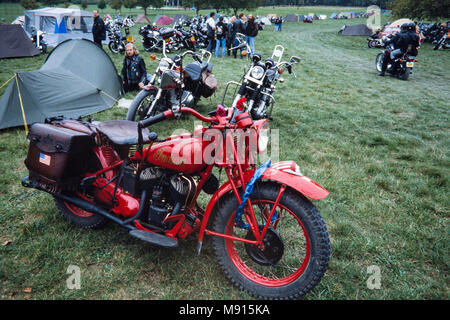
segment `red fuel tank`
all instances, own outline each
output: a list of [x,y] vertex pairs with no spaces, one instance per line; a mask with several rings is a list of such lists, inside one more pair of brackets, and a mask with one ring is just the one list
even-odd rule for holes
[[203,152],[204,142],[201,138],[190,136],[183,136],[171,137],[171,139],[151,146],[149,150],[148,147],[143,153],[147,162],[154,164],[154,165],[189,174],[198,172],[206,168],[207,164],[203,160]]

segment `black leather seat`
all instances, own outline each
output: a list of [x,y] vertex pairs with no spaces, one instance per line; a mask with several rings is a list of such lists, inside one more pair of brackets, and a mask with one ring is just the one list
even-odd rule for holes
[[[114,121],[109,121],[97,123],[97,129],[102,133],[108,137],[112,142],[118,145],[132,145],[138,143],[138,122],[131,121],[125,120],[112,120]],[[149,130],[145,127],[142,131],[143,142],[148,144],[149,140]]]
[[205,62],[200,63],[196,62],[188,64],[186,67],[184,67],[185,70],[193,81],[197,81],[201,79],[201,74],[207,70],[211,73],[212,68],[212,64]]

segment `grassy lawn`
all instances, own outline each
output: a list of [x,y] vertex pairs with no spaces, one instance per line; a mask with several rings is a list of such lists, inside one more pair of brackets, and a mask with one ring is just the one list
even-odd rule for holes
[[[415,70],[407,82],[390,77],[378,77],[375,68],[375,58],[380,49],[368,49],[365,37],[346,37],[336,34],[343,25],[365,23],[365,19],[316,21],[312,24],[283,23],[283,32],[275,33],[270,25],[256,37],[256,50],[269,57],[276,43],[286,47],[285,58],[295,54],[304,60],[295,67],[296,78],[286,73],[284,83],[278,85],[271,128],[280,130],[280,160],[296,160],[303,173],[330,190],[330,197],[315,203],[321,212],[330,232],[332,250],[329,268],[321,283],[304,299],[448,299],[449,269],[449,142],[450,60],[446,51],[433,51],[431,45],[425,43],[420,50]],[[196,236],[191,236],[173,250],[153,248],[128,236],[126,231],[111,223],[100,231],[86,231],[75,228],[61,218],[50,195],[22,187],[19,180],[28,173],[23,163],[28,145],[23,127],[0,131],[0,299],[253,299],[230,284],[215,261],[211,241],[206,240],[201,256],[195,254]],[[220,84],[219,91],[214,97],[201,100],[198,110],[204,114],[220,103],[226,81],[238,81],[247,66],[245,60],[224,59],[212,58],[215,74]],[[0,60],[0,85],[16,72],[39,69],[46,59],[44,55],[33,58]],[[350,10],[346,8],[320,7],[295,9],[283,8],[266,8],[255,10],[256,14],[297,12],[325,14]],[[193,118],[157,124],[153,128],[162,138],[177,128],[193,129]],[[68,265],[78,265],[81,270],[81,290],[69,290],[66,286]],[[381,289],[373,290],[367,288],[367,267],[377,265],[381,271]],[[125,119],[126,109],[115,107],[92,116],[96,120]],[[13,20],[16,15],[14,8],[2,6],[0,16]],[[122,66],[123,56],[113,54],[104,46],[119,71]],[[141,50],[150,72],[156,68],[156,62],[148,60],[149,54]],[[130,29],[142,50],[137,26]],[[156,14],[175,15],[173,11],[158,10]],[[129,93],[124,97],[132,99],[134,94]],[[31,292],[24,292],[24,288],[32,288]]]

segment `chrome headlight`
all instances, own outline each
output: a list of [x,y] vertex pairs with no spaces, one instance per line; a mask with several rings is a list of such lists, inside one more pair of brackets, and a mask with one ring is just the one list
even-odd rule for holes
[[158,70],[162,73],[169,69],[170,67],[170,63],[165,59],[161,59],[159,64],[158,66]]
[[258,80],[262,78],[264,74],[264,69],[260,66],[256,66],[252,68],[251,75],[254,78]]

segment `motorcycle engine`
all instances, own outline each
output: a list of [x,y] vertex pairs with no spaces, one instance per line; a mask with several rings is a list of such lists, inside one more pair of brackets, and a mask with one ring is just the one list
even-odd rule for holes
[[148,207],[147,214],[142,220],[147,223],[164,229],[168,227],[163,221],[169,216],[177,214],[190,204],[197,191],[197,181],[191,176],[177,173],[172,175],[160,168],[151,167],[142,171],[140,175],[140,183],[142,188],[148,190],[151,194]]

